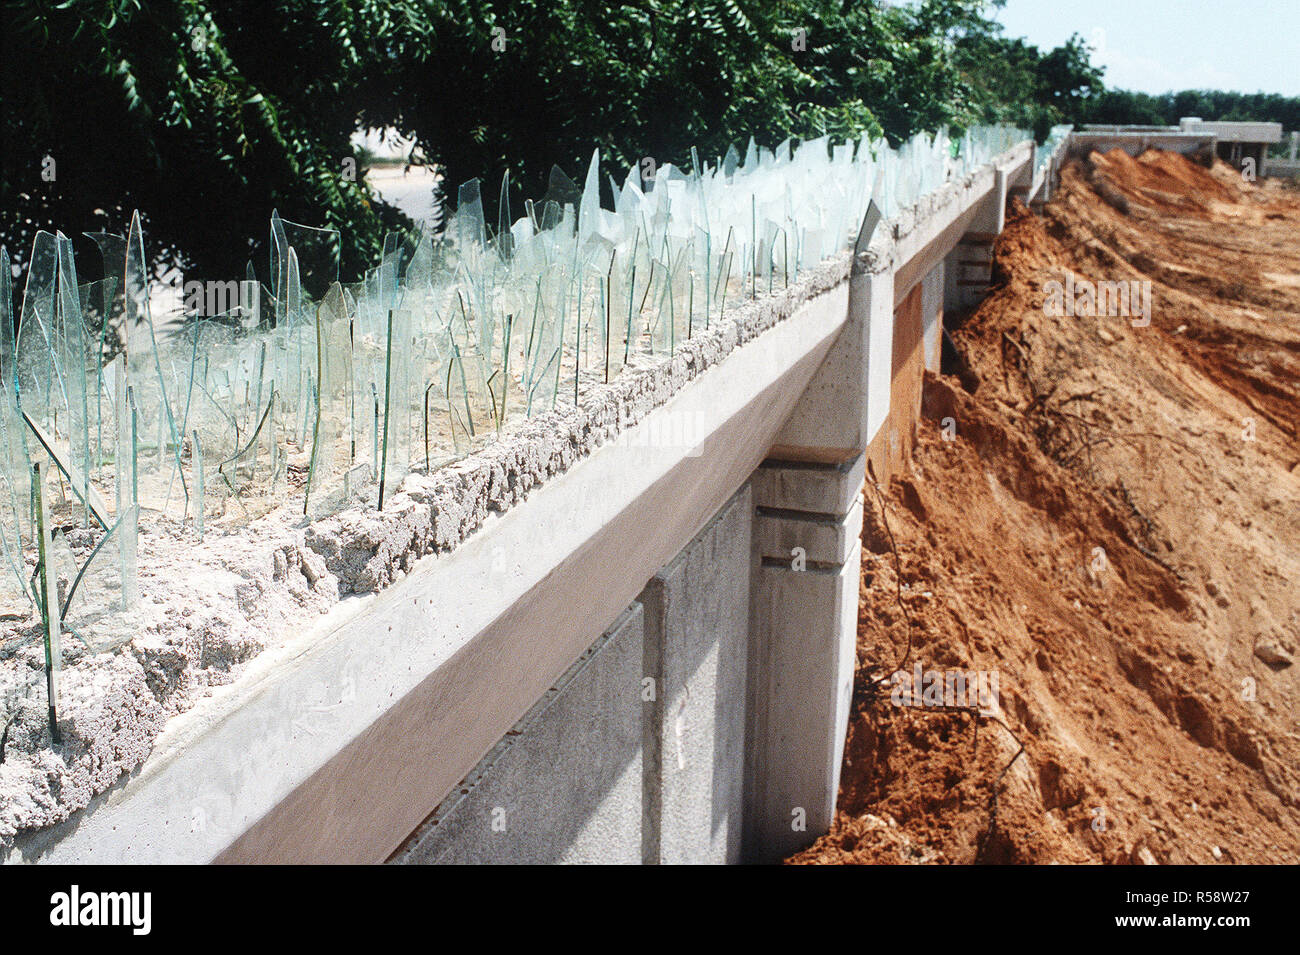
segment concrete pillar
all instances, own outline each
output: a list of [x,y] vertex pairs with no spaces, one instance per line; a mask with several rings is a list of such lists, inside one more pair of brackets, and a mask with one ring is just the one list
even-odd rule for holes
[[744,851],[746,861],[776,862],[826,832],[833,817],[852,691],[856,638],[856,611],[860,564],[861,497],[867,448],[882,430],[890,414],[894,320],[894,237],[881,228],[873,206],[859,234],[849,288],[848,323],[779,434],[769,456],[753,477],[755,512],[749,660]]
[[1005,211],[1011,180],[1007,172],[1000,168],[995,171],[995,186],[968,225],[961,239],[945,259],[945,308],[954,311],[971,307],[983,297],[990,282],[993,240],[1003,231],[1005,223]]
[[944,308],[950,311],[960,311],[971,308],[981,300],[987,291],[991,278],[993,241],[996,234],[983,232],[967,232],[945,259],[944,268],[945,279]]
[[938,373],[940,366],[945,290],[945,262],[939,262],[922,281],[922,308],[924,363],[925,369]]
[[865,455],[861,451],[850,456],[793,459],[769,458],[754,475],[755,540],[749,663],[748,747],[746,769],[745,859],[754,862],[775,862],[806,845],[828,829],[834,814],[853,687]]
[[647,864],[737,863],[741,857],[747,668],[753,495],[748,482],[673,561],[651,579],[640,599],[645,609],[644,674],[654,692],[650,701],[643,687],[643,861]]
[[1006,199],[1014,196],[1019,197],[1022,201],[1026,201],[1032,188],[1035,163],[1039,147],[1034,143],[1029,150],[1028,161],[1010,171],[1006,177]]
[[1002,233],[1005,223],[1006,206],[1014,174],[1019,182],[1024,173],[1023,166],[1018,174],[1010,173],[1001,167],[995,169],[995,181],[993,189],[980,205],[978,212],[967,227],[969,233],[996,235]]

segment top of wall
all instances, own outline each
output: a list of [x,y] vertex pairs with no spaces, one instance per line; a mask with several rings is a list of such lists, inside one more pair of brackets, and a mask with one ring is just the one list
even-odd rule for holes
[[1166,143],[1177,143],[1180,136],[1209,136],[1225,141],[1272,144],[1280,142],[1282,137],[1282,127],[1280,123],[1264,122],[1233,122],[1221,121],[1207,122],[1195,117],[1183,117],[1178,126],[1092,124],[1083,126],[1076,136],[1103,135],[1127,137],[1147,137],[1167,148]]
[[1271,144],[1280,142],[1282,137],[1282,124],[1272,122],[1223,122],[1217,121],[1207,122],[1195,117],[1185,117],[1180,119],[1179,129],[1186,132],[1196,132],[1211,133],[1221,140]]

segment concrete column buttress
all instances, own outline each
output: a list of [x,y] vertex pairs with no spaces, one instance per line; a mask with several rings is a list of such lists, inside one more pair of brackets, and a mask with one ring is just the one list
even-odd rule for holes
[[778,443],[753,476],[754,513],[745,782],[744,859],[753,862],[775,862],[805,846],[829,828],[834,814],[854,677],[863,485],[867,446],[886,421],[889,412],[894,299],[893,238],[870,213],[859,236],[850,284],[848,323],[777,438]]
[[745,859],[750,862],[775,862],[804,846],[829,829],[834,813],[853,687],[865,455],[859,452],[818,460],[769,458],[755,474],[754,580],[751,609],[749,746],[746,779]]

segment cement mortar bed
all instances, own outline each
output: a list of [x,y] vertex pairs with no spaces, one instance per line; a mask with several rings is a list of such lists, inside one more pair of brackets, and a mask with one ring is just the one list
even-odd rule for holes
[[[36,641],[0,660],[0,689],[29,686],[15,711],[1,715],[4,738],[0,771],[0,847],[12,862],[30,858],[23,836],[67,820],[144,763],[169,720],[237,681],[251,659],[307,628],[344,600],[381,590],[403,577],[422,556],[455,549],[493,513],[504,512],[524,500],[529,492],[631,427],[737,348],[793,314],[802,304],[847,281],[852,257],[846,250],[809,270],[790,288],[736,304],[713,327],[680,346],[673,355],[626,370],[616,381],[591,387],[576,408],[538,415],[479,451],[428,474],[411,472],[381,513],[375,510],[373,489],[339,513],[311,524],[303,523],[301,496],[239,531],[203,540],[160,521],[142,528],[139,549],[141,601],[125,622],[134,635],[114,652],[76,654],[66,638],[61,701],[62,744],[52,746],[46,719],[43,651]],[[6,626],[11,633],[32,629],[26,621]]]

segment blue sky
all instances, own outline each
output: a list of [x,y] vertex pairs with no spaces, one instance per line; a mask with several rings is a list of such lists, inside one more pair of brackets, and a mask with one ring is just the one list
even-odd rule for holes
[[1052,49],[1077,31],[1094,46],[1093,62],[1107,67],[1104,80],[1107,87],[1132,89],[1152,93],[1194,88],[1210,88],[1300,96],[1300,0],[1086,0],[1007,0],[1006,7],[995,15],[1008,36],[1022,36],[1042,49]]

